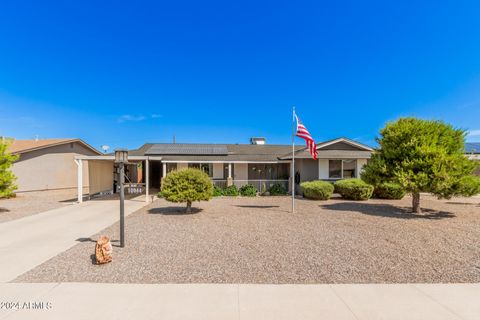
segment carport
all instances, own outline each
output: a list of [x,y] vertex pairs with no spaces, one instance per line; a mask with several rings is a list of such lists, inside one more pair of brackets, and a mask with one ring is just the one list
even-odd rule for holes
[[[115,176],[119,174],[116,168],[114,155],[86,156],[75,156],[75,162],[77,165],[77,200],[79,203],[83,202],[83,191],[84,187],[83,174],[83,162],[87,160],[88,166],[88,183],[89,189],[88,194],[89,198],[98,195],[115,193]],[[150,177],[150,161],[159,162],[162,157],[154,156],[129,156],[130,168],[132,169],[125,181],[130,182],[132,176],[138,181],[129,184],[133,187],[142,187],[145,191],[145,201],[149,203],[149,188],[151,184]]]

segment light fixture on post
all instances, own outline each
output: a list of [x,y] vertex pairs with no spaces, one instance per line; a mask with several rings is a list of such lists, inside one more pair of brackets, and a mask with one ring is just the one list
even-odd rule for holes
[[115,163],[119,166],[120,170],[120,200],[120,246],[123,247],[125,246],[125,240],[124,207],[124,201],[125,197],[124,192],[124,185],[125,179],[124,175],[125,171],[125,165],[128,161],[128,150],[124,149],[115,149]]

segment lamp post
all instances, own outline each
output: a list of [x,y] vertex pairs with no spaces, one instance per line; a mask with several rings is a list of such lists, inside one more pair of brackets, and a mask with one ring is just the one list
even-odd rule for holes
[[119,172],[120,178],[120,246],[123,248],[125,245],[125,236],[124,205],[124,201],[125,197],[124,192],[124,167],[128,160],[128,150],[124,149],[116,149],[115,152],[115,163],[117,163],[120,169],[120,174]]

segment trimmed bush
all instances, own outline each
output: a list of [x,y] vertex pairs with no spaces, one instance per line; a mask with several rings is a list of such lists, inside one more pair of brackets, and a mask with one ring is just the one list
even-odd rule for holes
[[334,186],[331,183],[319,180],[315,181],[302,182],[300,185],[304,195],[307,198],[317,200],[328,200],[331,196],[334,190]]
[[223,196],[223,192],[222,188],[219,187],[215,185],[213,187],[213,196],[216,197]]
[[211,181],[207,174],[197,169],[190,168],[177,171],[173,171],[167,174],[162,185],[162,189],[159,195],[164,197],[168,202],[187,203],[186,212],[190,214],[191,210],[192,202],[197,201],[208,201],[213,196],[213,186]]
[[360,179],[346,179],[344,180],[340,180],[336,182],[334,186],[335,192],[338,192],[344,199],[353,200],[368,200],[372,196],[374,188],[373,186],[368,184]]
[[224,187],[223,194],[225,196],[237,196],[239,195],[237,187],[234,185],[232,185],[225,188]]
[[271,196],[280,195],[285,195],[287,194],[287,190],[280,184],[275,184],[271,186],[268,191]]
[[378,185],[374,187],[374,190],[373,195],[375,198],[384,199],[394,199],[398,200],[403,198],[405,196],[406,192],[402,186],[396,183],[390,182],[386,182]]
[[257,193],[257,191],[256,187],[250,184],[248,184],[243,186],[239,189],[240,195],[250,197],[255,197]]

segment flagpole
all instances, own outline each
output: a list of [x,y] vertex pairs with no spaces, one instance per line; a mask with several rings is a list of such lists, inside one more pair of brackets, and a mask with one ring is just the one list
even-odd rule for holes
[[292,161],[291,176],[291,180],[292,200],[292,213],[296,212],[295,211],[295,173],[294,169],[295,163],[295,150],[294,145],[295,145],[294,141],[295,133],[295,106],[292,106]]

